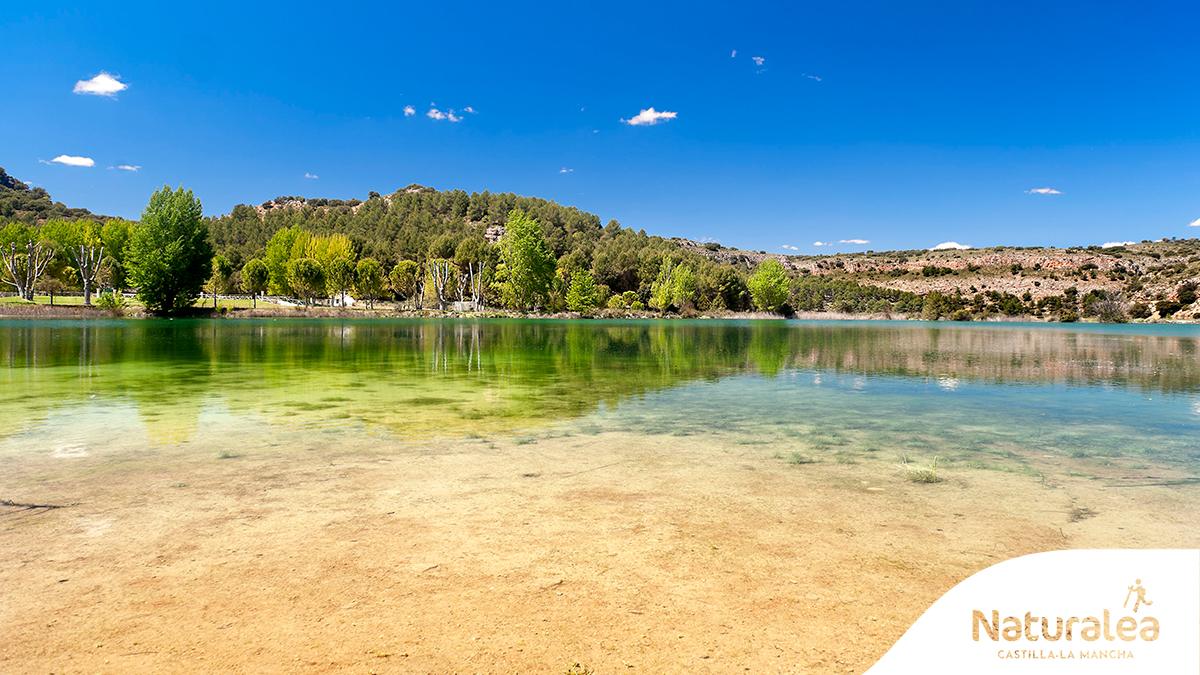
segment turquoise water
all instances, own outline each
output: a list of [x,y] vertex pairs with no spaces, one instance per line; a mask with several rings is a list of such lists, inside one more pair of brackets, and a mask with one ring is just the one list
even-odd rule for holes
[[1174,482],[1193,480],[1200,468],[1200,327],[1176,326],[741,321],[148,320],[87,322],[0,322],[0,456],[53,453],[207,444],[235,433],[240,447],[277,446],[283,439],[304,440],[316,429],[324,445],[373,439],[531,438],[610,433],[679,438],[701,435],[738,447],[770,449],[847,463],[870,459],[938,458],[947,464],[1036,474],[1049,466],[1115,481],[1159,480],[1163,468]]

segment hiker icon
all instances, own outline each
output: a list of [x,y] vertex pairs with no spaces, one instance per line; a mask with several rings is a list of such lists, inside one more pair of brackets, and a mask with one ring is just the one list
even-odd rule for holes
[[1146,599],[1146,590],[1141,584],[1141,579],[1135,579],[1135,585],[1129,585],[1126,599],[1123,607],[1128,608],[1130,600],[1134,600],[1132,610],[1135,614],[1141,605],[1153,605],[1152,601]]

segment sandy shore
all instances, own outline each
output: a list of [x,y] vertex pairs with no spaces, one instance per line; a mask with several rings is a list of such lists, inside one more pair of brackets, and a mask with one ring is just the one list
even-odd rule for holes
[[9,553],[0,569],[0,672],[354,671],[359,672],[562,672],[576,661],[598,672],[858,672],[872,664],[931,602],[956,582],[997,561],[1033,551],[1081,547],[1200,546],[1196,487],[1107,487],[1098,479],[1043,480],[999,471],[947,472],[945,483],[908,483],[891,462],[790,464],[760,446],[723,446],[707,439],[601,434],[521,442],[470,440],[319,450],[226,447],[222,460],[216,447],[64,458],[44,451],[6,459],[0,499],[73,505],[51,510],[0,507],[0,548]]

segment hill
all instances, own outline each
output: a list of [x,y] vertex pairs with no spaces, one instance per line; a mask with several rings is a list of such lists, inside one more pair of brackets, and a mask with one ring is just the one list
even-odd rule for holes
[[[240,204],[226,214],[208,218],[210,238],[225,270],[239,270],[252,258],[265,258],[271,270],[271,292],[291,295],[286,262],[314,254],[292,244],[312,238],[326,247],[339,236],[352,261],[369,257],[380,262],[385,276],[402,260],[428,275],[432,261],[449,261],[455,280],[481,264],[487,278],[481,288],[489,307],[502,303],[495,276],[500,262],[499,242],[510,213],[519,208],[538,222],[554,268],[541,307],[557,311],[566,307],[571,281],[580,271],[595,280],[598,304],[617,310],[651,308],[687,314],[764,309],[751,292],[751,275],[770,259],[785,269],[783,303],[767,309],[967,320],[1005,317],[1068,321],[1090,316],[1106,320],[1200,320],[1196,286],[1200,283],[1200,239],[1159,240],[1105,247],[1000,247],[960,250],[913,250],[802,256],[743,250],[685,239],[656,237],[584,211],[547,200],[508,193],[444,191],[413,184],[386,195],[372,192],[364,199],[334,199],[282,196],[256,205]],[[0,170],[0,227],[10,220],[39,225],[47,220],[95,217],[88,211],[53,202],[44,190],[30,187]],[[50,268],[68,288],[74,284],[65,259]],[[411,293],[389,286],[385,294],[412,302]],[[115,270],[123,263],[123,250],[108,250]],[[454,299],[452,282],[444,294],[438,289],[438,305]],[[239,282],[237,271],[217,286],[236,289]]]
[[[1128,306],[1145,305],[1153,315],[1158,315],[1158,303],[1164,303],[1162,309],[1173,315],[1172,303],[1194,297],[1188,288],[1200,281],[1200,238],[1159,240],[1104,247],[995,247],[959,250],[910,250],[807,256],[787,256],[733,249],[684,239],[673,240],[683,248],[714,260],[750,267],[767,258],[778,259],[798,276],[816,276],[924,295],[934,292],[973,299],[982,294],[985,300],[1014,296],[1022,300],[1023,313],[1040,314],[1024,311],[1048,300],[1105,296],[1119,299]],[[1186,313],[1175,318],[1200,318],[1195,314]],[[1180,309],[1196,302],[1180,302]],[[1144,314],[1146,310],[1138,307],[1134,314]]]
[[34,224],[57,218],[77,219],[82,218],[98,218],[93,213],[84,208],[70,208],[59,202],[52,201],[47,191],[39,187],[32,188],[9,174],[0,166],[0,223],[12,221]]
[[742,250],[680,238],[666,239],[627,229],[614,220],[602,227],[599,216],[542,199],[484,192],[443,191],[412,184],[389,195],[370,194],[365,201],[280,197],[256,206],[242,205],[210,222],[215,246],[237,264],[262,251],[275,230],[296,224],[317,234],[345,233],[361,247],[361,254],[387,262],[451,256],[460,241],[473,238],[495,243],[503,233],[507,212],[520,207],[539,219],[560,267],[589,269],[612,293],[633,292],[646,301],[666,257],[690,266],[698,272],[697,309],[751,309],[745,278],[765,259],[777,260],[795,276],[789,305],[796,311],[922,315],[931,318],[982,318],[1000,316],[1071,320],[1083,315],[1110,319],[1198,319],[1194,285],[1200,281],[1200,239],[1161,240],[1107,247],[997,247],[961,250],[914,250],[801,256]]

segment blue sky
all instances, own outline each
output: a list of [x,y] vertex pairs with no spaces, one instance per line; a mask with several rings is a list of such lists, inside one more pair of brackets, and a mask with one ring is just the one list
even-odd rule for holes
[[[658,235],[716,239],[729,245],[779,252],[919,248],[950,240],[973,245],[1068,245],[1200,235],[1200,144],[1200,7],[1194,3],[924,3],[572,3],[292,4],[78,3],[62,9],[39,3],[7,6],[0,22],[0,78],[5,122],[0,128],[0,165],[70,205],[135,218],[157,186],[183,184],[198,193],[210,215],[280,195],[359,197],[415,183],[446,189],[509,191],[553,199]],[[127,87],[110,96],[73,92],[77,84],[105,72]],[[676,114],[655,124],[628,124],[649,108]],[[51,160],[62,156],[91,158],[93,166],[68,166]]]

